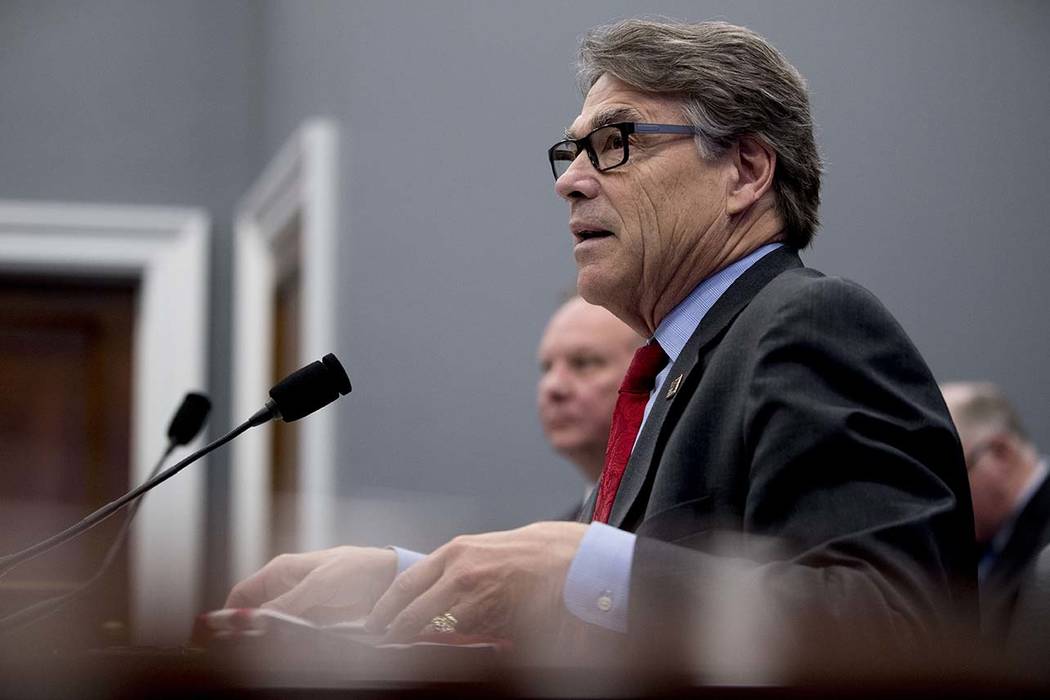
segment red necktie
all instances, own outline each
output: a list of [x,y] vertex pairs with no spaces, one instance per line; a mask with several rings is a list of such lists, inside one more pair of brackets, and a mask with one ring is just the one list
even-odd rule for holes
[[599,483],[593,521],[607,523],[620,484],[642,422],[645,407],[655,384],[655,378],[668,362],[668,358],[655,339],[637,350],[620,388],[617,403],[615,407],[604,464]]

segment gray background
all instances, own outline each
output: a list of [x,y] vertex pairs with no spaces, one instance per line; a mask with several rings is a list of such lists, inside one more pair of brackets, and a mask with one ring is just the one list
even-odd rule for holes
[[[544,152],[580,108],[572,71],[577,36],[591,26],[626,16],[657,14],[692,20],[719,18],[750,26],[772,40],[809,80],[822,153],[827,161],[821,234],[804,258],[814,267],[859,281],[880,296],[917,343],[939,379],[986,378],[1000,382],[1017,403],[1038,443],[1050,445],[1048,345],[1043,264],[1050,251],[1046,220],[1050,43],[1050,5],[1043,2],[461,2],[180,1],[98,0],[91,2],[0,1],[0,198],[13,198],[204,206],[214,219],[211,390],[216,400],[215,434],[229,426],[229,231],[234,203],[297,125],[308,116],[331,116],[343,128],[340,353],[354,378],[355,393],[336,407],[342,423],[338,539],[353,542],[397,542],[426,550],[458,531],[511,527],[560,512],[581,492],[582,481],[546,447],[534,416],[535,346],[545,320],[574,276],[565,207],[554,195]],[[208,596],[215,603],[225,586],[226,462],[222,455],[211,463]]]

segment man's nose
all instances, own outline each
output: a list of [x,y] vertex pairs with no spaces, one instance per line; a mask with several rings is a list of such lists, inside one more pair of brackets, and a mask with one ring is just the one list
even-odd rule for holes
[[561,365],[555,364],[544,374],[540,381],[540,398],[553,401],[563,400],[571,394],[571,382],[567,372]]
[[585,153],[581,152],[556,181],[555,188],[557,194],[568,201],[579,198],[585,198],[590,199],[596,197],[600,188],[598,180],[598,173]]

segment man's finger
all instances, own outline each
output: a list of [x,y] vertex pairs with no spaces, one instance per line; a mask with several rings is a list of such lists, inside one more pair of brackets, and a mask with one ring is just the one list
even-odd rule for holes
[[253,607],[250,603],[250,595],[245,592],[242,587],[245,584],[239,583],[231,590],[222,607],[225,608],[238,608]]
[[267,600],[267,587],[265,571],[260,571],[239,583],[231,590],[224,604],[224,608],[247,608],[258,607]]
[[316,569],[300,581],[297,585],[274,599],[264,603],[261,607],[301,617],[309,608],[328,605],[339,592],[338,587],[326,579],[324,569]]
[[[433,617],[423,629],[423,633],[431,632],[438,633],[452,632],[473,634],[479,631],[479,621],[475,609],[469,604],[459,602],[451,605],[445,612]],[[444,617],[444,630],[440,623],[435,624],[435,617]]]
[[[450,611],[455,600],[456,590],[440,581],[407,605],[389,624],[387,632],[384,638],[384,642],[405,642],[420,634],[437,617]],[[461,621],[456,615],[457,622],[455,626],[458,630]]]
[[444,566],[443,559],[439,556],[431,555],[398,575],[376,603],[366,622],[366,628],[372,632],[382,632],[395,617],[407,606],[435,583],[441,576]]
[[313,569],[323,561],[323,551],[292,555],[287,554],[279,556],[270,561],[261,569],[233,587],[223,607],[232,608],[260,607],[264,603],[293,588]]

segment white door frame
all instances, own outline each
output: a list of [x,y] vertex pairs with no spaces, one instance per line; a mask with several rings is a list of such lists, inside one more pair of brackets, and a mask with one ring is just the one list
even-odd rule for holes
[[[273,374],[273,304],[282,234],[297,215],[300,221],[298,246],[301,286],[300,309],[299,366],[334,351],[338,324],[336,297],[338,130],[332,121],[310,119],[293,134],[238,205],[234,228],[233,341],[232,358],[233,424],[239,424],[265,403]],[[270,534],[271,429],[265,425],[231,445],[231,577],[239,581],[265,563]],[[337,432],[334,412],[329,409],[310,416],[300,424],[298,455],[299,488],[297,549],[326,547],[331,536],[331,512],[336,464],[335,443]]]
[[[207,388],[207,344],[209,220],[201,209],[0,200],[0,271],[84,275],[139,279],[133,340],[131,454],[131,481],[141,484],[167,445],[166,433],[170,417],[187,391]],[[130,547],[131,634],[137,643],[174,644],[186,642],[199,609],[203,556],[205,459],[200,461],[146,497],[132,529]]]

